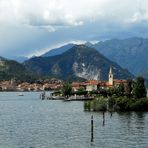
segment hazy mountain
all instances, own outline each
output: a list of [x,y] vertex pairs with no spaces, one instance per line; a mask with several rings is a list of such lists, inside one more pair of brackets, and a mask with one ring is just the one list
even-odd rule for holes
[[148,71],[148,39],[147,39],[135,37],[126,39],[118,40],[120,39],[115,39],[104,41],[99,42],[96,44],[92,46],[92,45],[90,46],[96,49],[108,58],[116,62],[121,66],[128,69],[128,70],[134,74],[139,75]]
[[77,78],[92,79],[96,79],[107,80],[108,78],[108,74],[110,66],[112,65],[115,78],[125,79],[127,78],[134,77],[127,70],[123,69],[117,64],[116,63],[109,60],[101,54],[96,50],[92,48],[88,47],[84,45],[77,45],[75,46],[74,46],[70,49],[62,54],[50,57],[39,57],[33,58],[29,60],[24,63],[25,67],[39,74],[45,75],[52,76],[64,79],[71,78]]
[[6,60],[4,57],[0,56],[0,61],[5,60]]
[[0,59],[7,59],[16,61],[20,63],[22,63],[27,60],[28,60],[28,58],[24,56],[9,56],[6,58],[0,56]]
[[[77,44],[69,43],[71,44],[67,44],[58,48],[55,48],[50,50],[42,55],[40,56],[42,57],[46,57],[58,55],[63,53],[67,51],[72,48],[72,47],[76,45]],[[85,42],[87,43],[83,44],[89,47],[93,47],[93,44],[89,42]]]
[[46,57],[58,55],[63,53],[68,50],[74,46],[74,44],[68,44],[63,46],[62,46],[58,48],[52,49],[44,54],[43,53],[42,57]]
[[10,58],[13,59],[18,62],[21,63],[22,63],[27,60],[28,60],[28,58],[23,56],[17,56]]
[[91,42],[87,42],[83,45],[90,47],[93,47],[94,43],[93,45]]
[[145,73],[140,74],[147,79],[148,79],[148,71],[145,71]]

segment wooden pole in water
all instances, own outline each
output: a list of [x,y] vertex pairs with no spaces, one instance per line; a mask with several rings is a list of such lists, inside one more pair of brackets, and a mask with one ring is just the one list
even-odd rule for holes
[[105,124],[105,114],[103,110],[103,127]]
[[112,117],[112,110],[110,113],[110,117]]
[[93,114],[91,117],[91,141],[92,143],[94,138],[93,129]]

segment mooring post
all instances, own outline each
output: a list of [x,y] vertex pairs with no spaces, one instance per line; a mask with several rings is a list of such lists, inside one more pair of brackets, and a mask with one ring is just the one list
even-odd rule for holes
[[91,141],[92,143],[94,138],[93,129],[93,114],[91,117]]
[[105,112],[103,110],[103,127],[105,124]]
[[112,117],[112,110],[110,113],[110,117]]

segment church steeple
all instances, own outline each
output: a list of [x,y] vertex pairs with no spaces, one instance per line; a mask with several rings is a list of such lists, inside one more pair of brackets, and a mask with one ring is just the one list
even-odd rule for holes
[[113,85],[113,76],[112,67],[110,67],[109,74],[109,76],[108,81],[110,85]]

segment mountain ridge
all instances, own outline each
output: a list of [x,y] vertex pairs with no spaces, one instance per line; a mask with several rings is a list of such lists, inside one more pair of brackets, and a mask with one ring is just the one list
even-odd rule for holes
[[[130,37],[132,38],[118,39],[112,39],[103,41],[99,41],[98,43],[93,44],[89,42],[86,42],[85,45],[89,46],[89,47],[97,49],[99,52],[109,59],[117,63],[122,67],[127,69],[132,73],[135,75],[141,75],[145,77],[146,76],[145,73],[147,73],[148,69],[148,57],[147,59],[148,51],[148,40],[147,38],[137,37]],[[64,53],[64,52],[69,50],[70,48],[63,51],[62,52],[62,48],[58,48],[58,50],[60,50],[60,54]],[[54,55],[58,55],[59,53],[59,52],[55,52],[57,51],[53,49],[54,53]]]
[[66,44],[60,47],[52,49],[40,56],[42,57],[46,57],[53,56],[61,54],[65,52],[74,46],[74,44],[71,43],[67,44]]
[[105,41],[98,42],[98,43],[93,45],[92,47],[96,49],[101,53],[107,57],[107,58],[111,59],[116,62],[121,66],[128,69],[131,72],[136,75],[140,75],[146,71],[148,70],[148,57],[147,59],[148,51],[148,40],[147,38],[133,37],[134,38],[122,39],[113,39]]
[[72,48],[65,52],[59,55],[48,57],[41,57],[33,58],[25,62],[24,65],[31,70],[34,71],[39,74],[43,74],[48,75],[55,76],[62,79],[70,77],[77,77],[87,79],[97,79],[99,76],[99,79],[106,80],[108,79],[108,72],[111,65],[113,67],[115,72],[115,76],[118,78],[126,78],[133,77],[132,73],[131,75],[127,70],[122,69],[119,65],[114,62],[111,61],[98,52],[96,49],[88,47],[84,45],[76,45],[72,47]]

